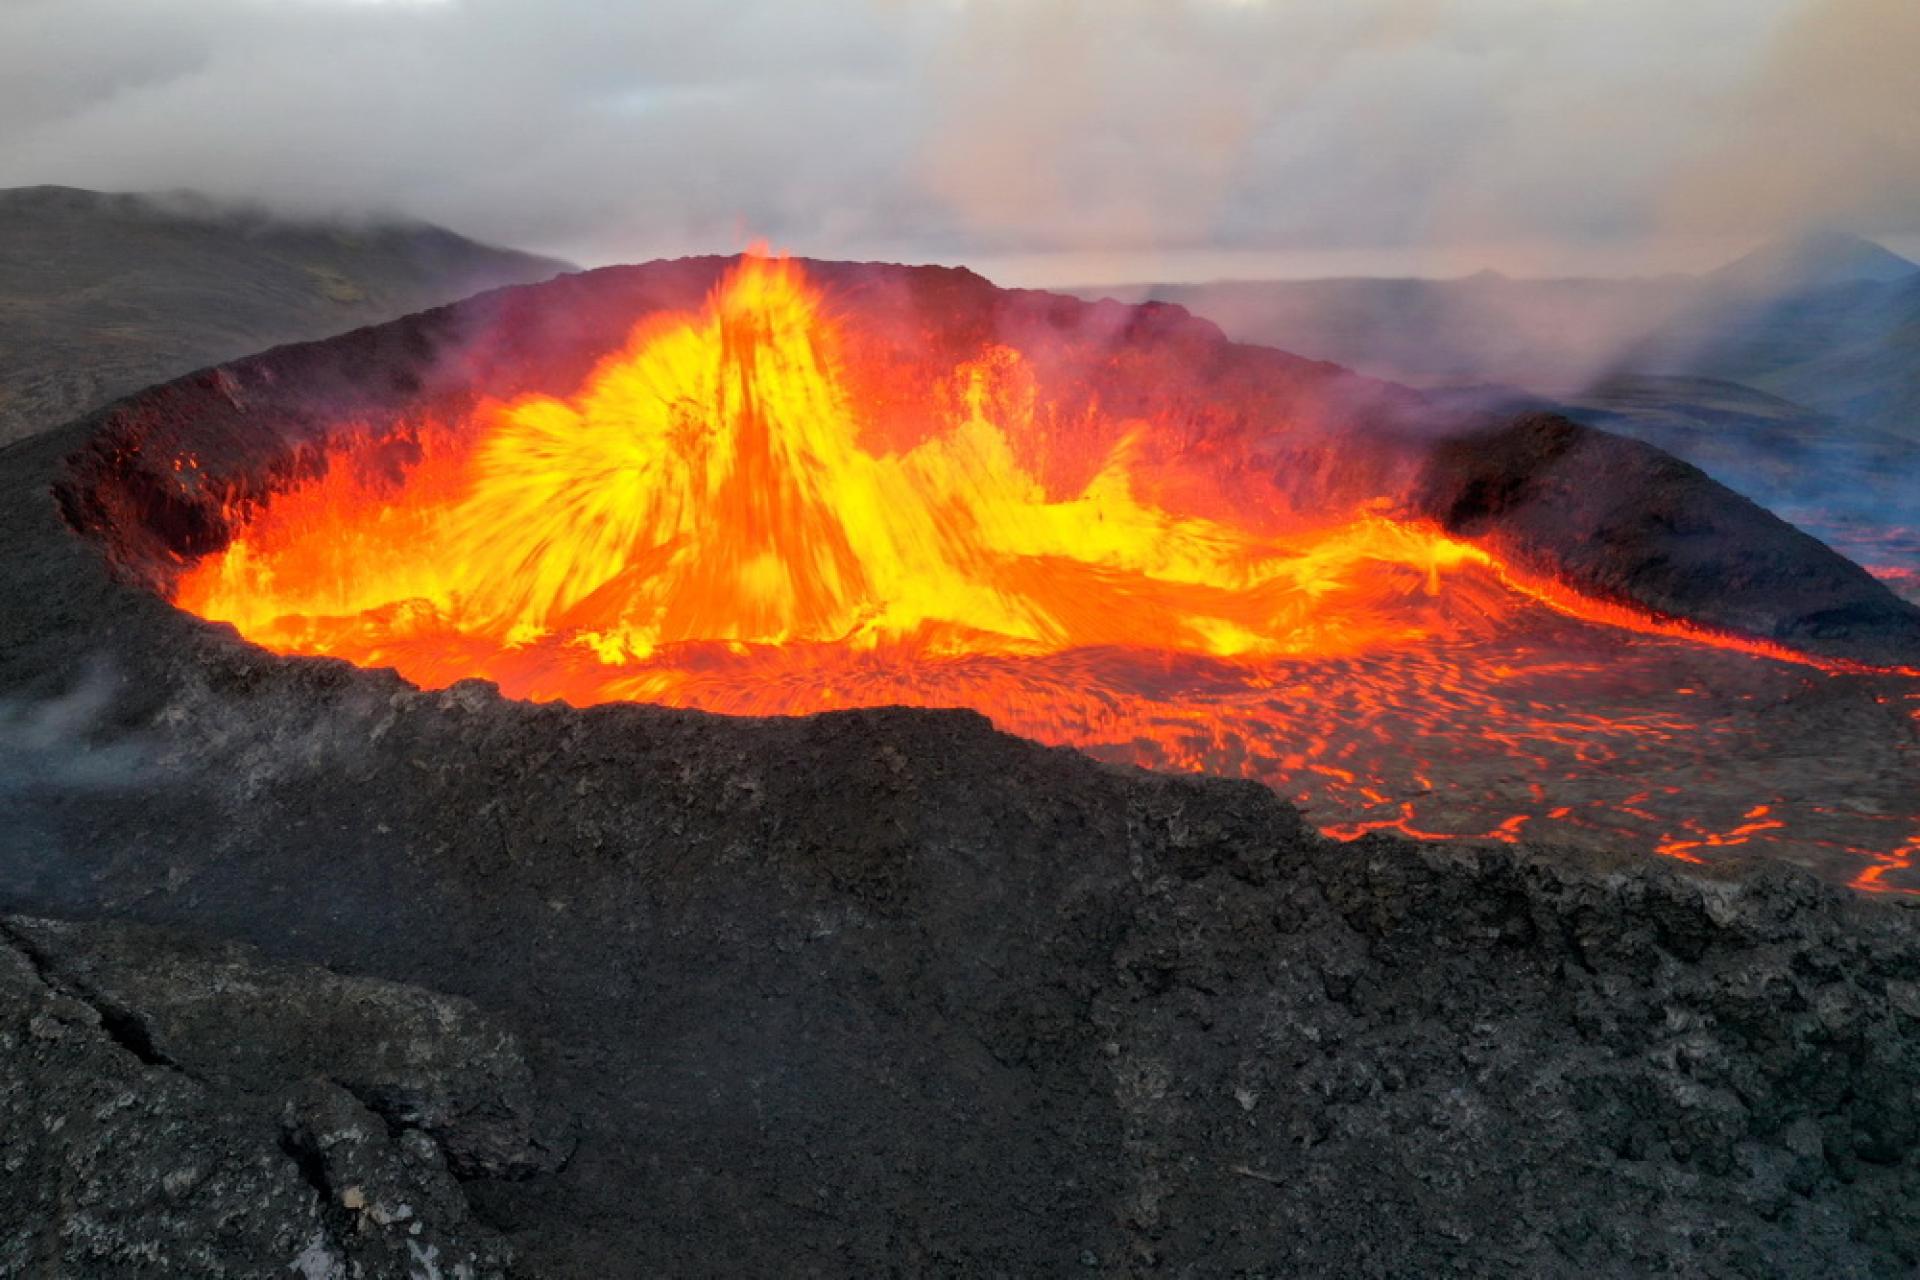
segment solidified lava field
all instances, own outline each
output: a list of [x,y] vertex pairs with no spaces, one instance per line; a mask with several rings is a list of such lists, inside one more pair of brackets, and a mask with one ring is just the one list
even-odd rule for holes
[[[1184,329],[1151,337],[982,326],[923,305],[901,324],[898,300],[815,282],[797,263],[749,256],[677,301],[571,337],[568,361],[533,360],[537,386],[412,399],[381,414],[310,404],[321,430],[259,415],[224,435],[186,419],[122,443],[109,465],[157,470],[168,493],[143,500],[192,536],[118,555],[177,605],[275,651],[392,667],[426,689],[484,677],[511,697],[589,704],[631,700],[757,717],[885,705],[976,708],[1002,729],[1119,763],[1256,778],[1295,801],[1328,836],[1374,832],[1655,852],[1686,861],[1778,856],[1864,889],[1920,893],[1920,676],[1895,644],[1854,657],[1843,618],[1909,618],[1862,573],[1671,459],[1575,472],[1529,497],[1555,521],[1577,487],[1608,491],[1669,541],[1617,526],[1530,528],[1501,509],[1534,473],[1462,479],[1437,502],[1433,434],[1392,392],[1314,365],[1277,374],[1310,387],[1281,406]],[[1812,625],[1762,627],[1776,582],[1805,582]],[[1739,560],[1745,527],[1786,548],[1769,580]],[[96,490],[69,505],[95,533],[114,517]],[[453,380],[488,359],[469,338],[457,358],[428,361]],[[1517,448],[1536,471],[1559,458],[1527,436]],[[243,416],[253,392],[219,389]]]

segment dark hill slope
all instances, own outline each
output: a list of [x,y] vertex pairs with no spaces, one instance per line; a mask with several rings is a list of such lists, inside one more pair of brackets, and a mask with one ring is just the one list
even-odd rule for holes
[[1862,281],[1886,283],[1920,278],[1920,266],[1868,239],[1836,230],[1821,230],[1768,243],[1706,275],[1705,282],[1715,289],[1777,295],[1830,285]]
[[1652,372],[1676,370],[1745,383],[1820,411],[1849,426],[1920,441],[1920,277],[1883,282],[1863,280],[1828,285],[1782,297],[1735,296],[1717,300],[1656,332],[1631,354],[1630,362]]
[[65,421],[87,408],[159,380],[276,344],[319,337],[456,299],[483,289],[544,279],[568,268],[561,262],[479,244],[441,228],[419,223],[340,225],[292,222],[187,196],[112,195],[58,186],[0,190],[0,443]]

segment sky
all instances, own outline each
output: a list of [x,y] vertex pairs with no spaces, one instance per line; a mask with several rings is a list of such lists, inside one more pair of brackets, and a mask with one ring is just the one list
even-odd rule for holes
[[756,239],[809,256],[965,262],[1013,284],[1351,273],[1617,274],[1706,267],[1767,236],[1834,225],[1920,248],[1920,2],[1891,0],[0,0],[0,186],[58,183],[112,190],[194,189],[304,214],[404,215],[589,265],[740,247]]

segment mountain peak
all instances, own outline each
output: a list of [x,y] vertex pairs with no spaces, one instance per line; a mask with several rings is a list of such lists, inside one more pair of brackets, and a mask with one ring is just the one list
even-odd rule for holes
[[1743,291],[1784,292],[1857,281],[1888,282],[1920,275],[1920,266],[1866,238],[1838,230],[1818,230],[1768,243],[1708,274],[1707,280]]

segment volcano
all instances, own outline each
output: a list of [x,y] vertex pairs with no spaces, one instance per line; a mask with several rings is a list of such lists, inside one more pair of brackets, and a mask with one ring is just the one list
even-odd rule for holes
[[1125,308],[995,289],[966,272],[818,265],[751,255],[593,273],[245,363],[133,402],[79,460],[61,493],[71,521],[103,543],[122,574],[271,650],[392,668],[425,689],[484,678],[512,697],[585,706],[627,700],[754,716],[890,705],[974,708],[1010,731],[1124,763],[1255,777],[1301,803],[1325,831],[1649,847],[1688,860],[1725,848],[1783,853],[1869,888],[1896,887],[1920,832],[1899,759],[1861,780],[1778,778],[1779,724],[1757,724],[1739,703],[1808,697],[1919,715],[1920,612],[1824,547],[1659,452],[1541,414],[1503,423],[1449,421],[1403,390],[1261,349],[1235,346],[1176,307]]
[[1897,1273],[1920,1262],[1916,920],[1892,890],[1914,889],[1914,613],[1847,561],[1660,451],[1549,416],[1454,419],[1410,391],[1225,338],[1189,314],[1001,290],[962,270],[704,258],[577,275],[236,362],[142,392],[0,456],[0,1054],[7,1069],[0,1220],[57,1226],[0,1234],[0,1271],[56,1255],[101,1275],[163,1268],[238,1275],[415,1257],[550,1275],[1297,1271],[1378,1274],[1714,1269],[1735,1275]]

